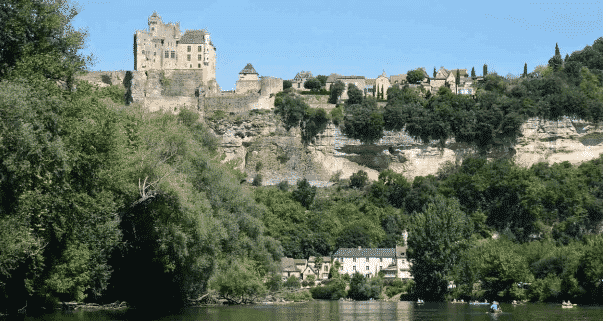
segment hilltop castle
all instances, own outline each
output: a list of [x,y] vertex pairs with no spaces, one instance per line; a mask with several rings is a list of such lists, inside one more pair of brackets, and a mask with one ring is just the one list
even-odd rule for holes
[[205,30],[187,30],[182,34],[178,23],[163,23],[160,16],[155,12],[148,19],[148,30],[137,30],[134,36],[134,67],[137,71],[160,70],[191,70],[201,72],[201,80],[204,85],[208,85],[209,81],[216,80],[216,48],[211,41],[209,32]]

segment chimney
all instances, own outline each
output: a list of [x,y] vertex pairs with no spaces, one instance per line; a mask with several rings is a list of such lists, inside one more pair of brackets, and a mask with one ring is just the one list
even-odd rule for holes
[[361,246],[358,246],[357,249],[360,250],[361,250]]

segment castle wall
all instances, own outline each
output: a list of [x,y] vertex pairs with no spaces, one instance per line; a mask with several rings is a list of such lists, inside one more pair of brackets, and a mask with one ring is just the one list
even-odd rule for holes
[[261,77],[261,95],[264,96],[268,96],[271,94],[275,94],[279,92],[283,91],[283,80],[279,78],[273,77]]
[[144,107],[150,111],[161,111],[175,113],[175,114],[179,112],[179,108],[184,107],[184,106],[197,108],[198,102],[198,98],[195,97],[175,96],[173,97],[145,98],[142,103]]
[[215,110],[220,110],[229,113],[243,113],[254,109],[265,108],[259,104],[262,98],[259,94],[256,93],[247,95],[231,94],[224,94],[215,96],[203,97],[199,97],[200,107],[204,107],[207,113],[211,113]]
[[236,83],[236,94],[254,93],[258,93],[261,88],[261,82],[258,80],[238,80]]

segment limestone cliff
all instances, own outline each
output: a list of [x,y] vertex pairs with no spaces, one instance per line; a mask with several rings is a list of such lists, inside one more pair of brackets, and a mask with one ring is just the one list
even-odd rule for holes
[[[468,145],[457,143],[453,140],[448,140],[445,148],[441,153],[434,144],[424,144],[411,138],[402,131],[396,132],[386,132],[386,136],[376,144],[366,145],[346,137],[330,123],[325,131],[318,135],[315,142],[306,148],[302,146],[298,129],[285,130],[278,118],[270,111],[231,115],[225,118],[206,121],[221,139],[220,151],[224,155],[223,162],[230,162],[239,169],[246,172],[249,182],[258,174],[262,174],[262,185],[273,185],[285,180],[294,185],[298,179],[306,178],[313,184],[319,186],[331,185],[330,180],[337,174],[343,179],[360,170],[367,171],[370,180],[376,180],[380,171],[388,168],[405,175],[410,181],[416,176],[423,176],[437,173],[439,168],[446,162],[453,162],[474,151]],[[513,148],[491,153],[488,158],[497,158],[509,155],[520,165],[527,167],[537,162],[545,161],[550,163],[566,161],[576,164],[599,157],[603,153],[602,132],[602,125],[596,127],[582,121],[573,121],[566,118],[558,122],[540,122],[535,119],[530,119],[523,125],[522,130],[524,135]],[[583,143],[579,140],[589,133],[594,133],[598,136]]]

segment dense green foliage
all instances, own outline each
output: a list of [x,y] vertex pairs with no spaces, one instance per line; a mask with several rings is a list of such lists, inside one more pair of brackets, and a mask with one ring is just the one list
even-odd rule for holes
[[[344,118],[342,128],[343,133],[350,138],[358,139],[364,143],[372,143],[377,141],[383,137],[384,120],[375,100],[371,97],[362,98],[360,93],[358,100],[358,95],[354,96],[350,96],[344,110]],[[351,103],[359,101],[361,103]],[[349,92],[356,92],[352,90]]]
[[458,201],[451,199],[447,199],[439,195],[425,206],[421,214],[414,214],[409,233],[407,257],[411,259],[413,264],[411,272],[415,279],[415,293],[423,299],[436,300],[442,300],[447,292],[449,273],[457,263],[460,256],[467,249],[469,239],[472,233],[472,226],[468,217],[460,208]]
[[357,271],[352,277],[350,281],[350,288],[348,292],[348,297],[357,300],[380,299],[381,297],[383,286],[383,280],[380,276],[376,276],[371,278],[367,278]]
[[304,86],[306,89],[310,89],[311,91],[316,92],[320,90],[322,86],[321,82],[316,78],[310,78],[304,82]]
[[[406,74],[406,81],[411,84],[419,84],[425,78],[424,73],[422,69],[418,68],[418,69],[408,71]],[[435,67],[434,70],[435,72]]]
[[[75,53],[80,48],[81,34],[69,33],[69,21],[76,11],[65,11],[46,1],[21,1],[1,6],[2,14],[11,11],[10,19],[1,19],[1,32],[12,34],[9,38],[0,37],[12,47],[2,46],[2,73],[0,77],[0,260],[0,311],[15,311],[27,305],[28,312],[44,306],[53,310],[55,301],[83,301],[106,302],[124,300],[137,307],[180,306],[214,288],[229,297],[249,297],[229,288],[236,287],[230,279],[262,278],[274,270],[282,248],[274,239],[267,237],[261,219],[265,209],[253,200],[228,168],[216,162],[217,141],[206,126],[198,121],[199,112],[183,108],[178,115],[147,112],[135,105],[123,107],[125,91],[121,84],[99,89],[85,82],[74,82],[73,74],[84,66]],[[257,284],[247,289],[247,293],[263,293],[263,286]]]
[[338,99],[340,98],[343,93],[345,89],[345,84],[341,81],[339,80],[334,83],[330,85],[330,96],[328,102],[333,104],[337,104]]
[[283,80],[283,90],[288,90],[286,89],[292,88],[292,82],[288,80]]
[[298,97],[293,93],[289,93],[281,92],[276,96],[274,113],[280,116],[287,130],[299,127],[301,130],[301,140],[304,146],[314,141],[315,136],[325,130],[329,120],[328,116],[325,110],[320,108],[317,109],[311,108],[306,104],[302,98]]

